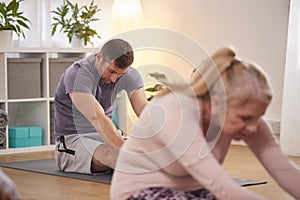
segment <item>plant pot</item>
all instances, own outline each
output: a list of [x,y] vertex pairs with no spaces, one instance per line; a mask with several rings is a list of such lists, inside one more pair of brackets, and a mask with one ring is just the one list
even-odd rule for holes
[[80,39],[73,35],[71,42],[71,46],[74,47],[84,47],[84,40],[82,39]]
[[12,45],[12,37],[13,31],[11,30],[4,30],[0,31],[0,47],[11,47]]

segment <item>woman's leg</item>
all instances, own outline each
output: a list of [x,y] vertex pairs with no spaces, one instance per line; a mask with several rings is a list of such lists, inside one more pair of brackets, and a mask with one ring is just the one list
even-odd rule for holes
[[148,188],[141,190],[130,196],[127,200],[139,200],[150,199],[169,200],[169,199],[176,200],[186,200],[190,199],[197,200],[216,200],[216,199],[212,193],[205,189],[201,189],[193,191],[188,192],[177,190],[172,188],[154,187],[152,188]]

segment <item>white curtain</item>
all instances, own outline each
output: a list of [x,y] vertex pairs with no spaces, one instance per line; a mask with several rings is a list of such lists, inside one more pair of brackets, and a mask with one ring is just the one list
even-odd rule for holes
[[300,80],[300,0],[291,0],[289,21],[288,34],[287,49],[285,71],[282,112],[281,129],[280,142],[285,153],[291,155],[295,155],[300,156],[300,119],[299,115],[300,111],[300,94],[299,90]]
[[113,34],[118,34],[124,32],[131,31],[135,29],[143,27],[144,19],[142,6],[140,0],[114,0],[113,4],[112,13],[112,18],[114,26],[112,28]]

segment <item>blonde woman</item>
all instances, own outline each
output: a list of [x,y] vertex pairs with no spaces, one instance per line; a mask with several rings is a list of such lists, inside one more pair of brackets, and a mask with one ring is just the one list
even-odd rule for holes
[[230,178],[221,165],[224,160],[230,145],[231,140],[243,140],[270,174],[282,188],[296,199],[300,199],[300,170],[282,152],[264,119],[262,118],[272,98],[272,92],[266,76],[258,66],[236,58],[236,53],[230,48],[226,47],[218,50],[209,58],[203,61],[193,74],[190,84],[176,85],[171,84],[161,75],[161,80],[168,88],[152,100],[144,110],[135,127],[131,136],[121,149],[114,174],[111,187],[111,200],[170,199],[218,199],[233,200],[264,199],[263,197],[238,185]]

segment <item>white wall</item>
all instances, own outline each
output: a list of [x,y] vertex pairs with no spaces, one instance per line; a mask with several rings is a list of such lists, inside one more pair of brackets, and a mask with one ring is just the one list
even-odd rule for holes
[[220,46],[230,44],[236,48],[240,57],[252,60],[262,66],[269,75],[274,89],[275,97],[268,110],[266,115],[268,119],[280,120],[281,116],[282,95],[285,59],[287,35],[289,0],[199,0],[141,0],[143,6],[145,17],[145,27],[155,27],[171,29],[192,38],[201,44],[210,53]]

